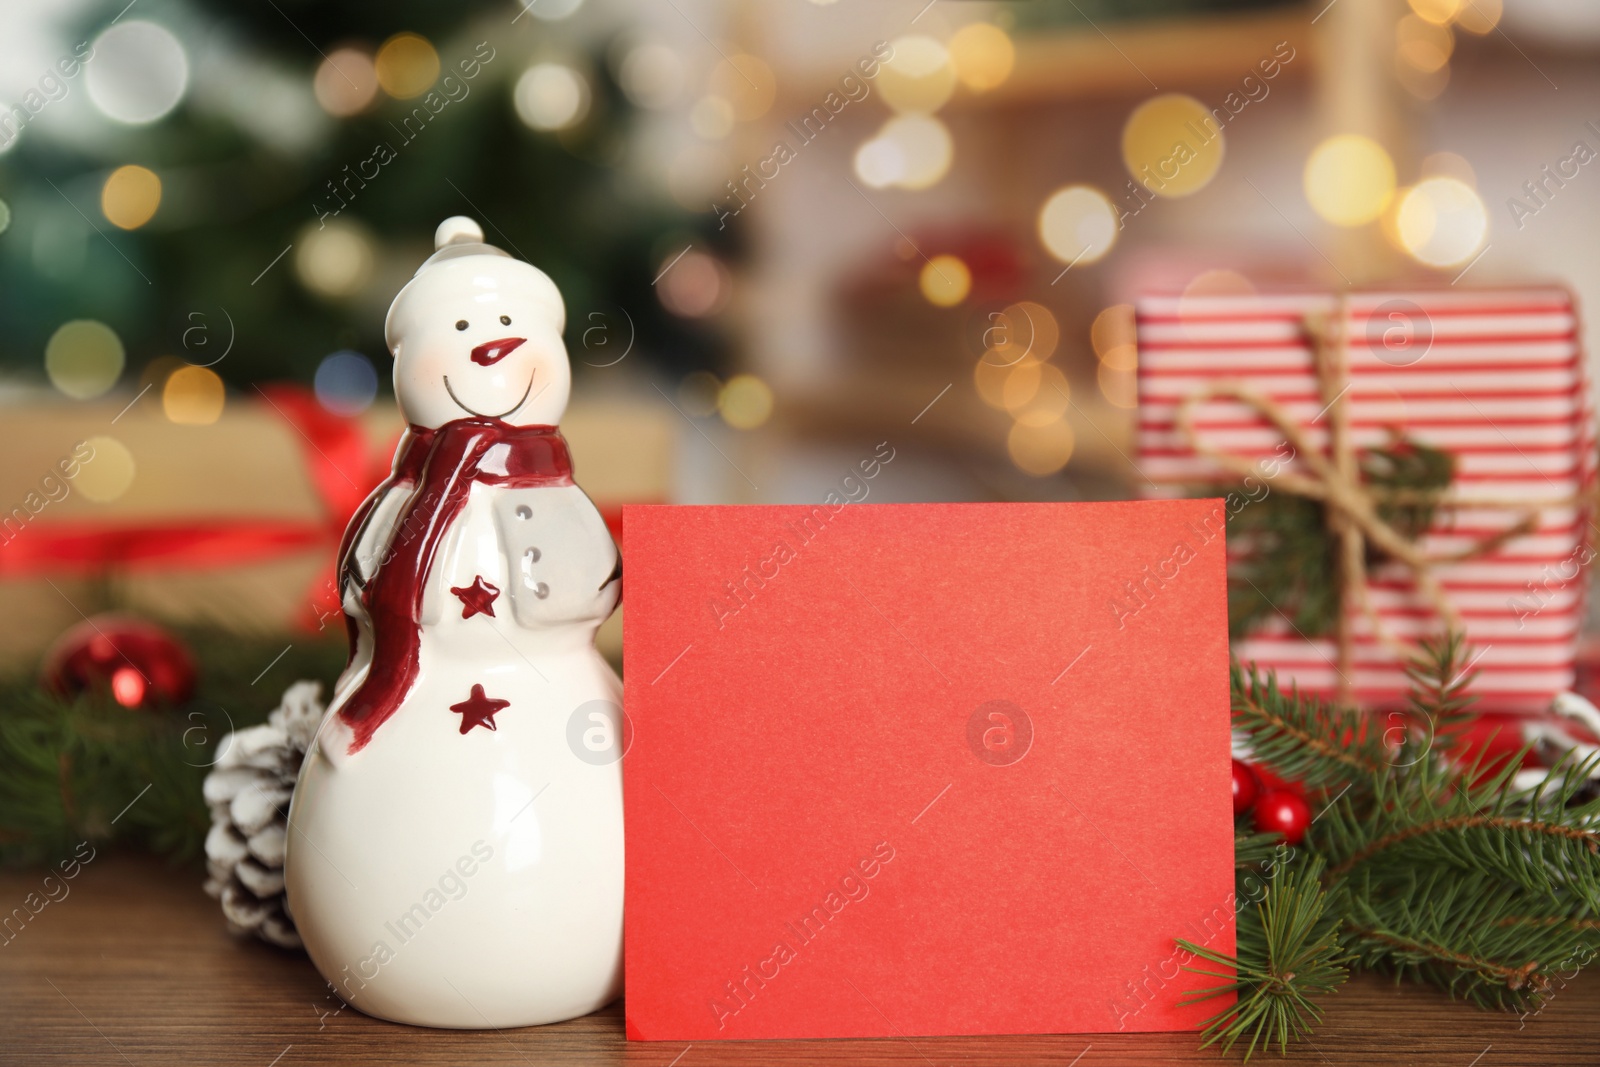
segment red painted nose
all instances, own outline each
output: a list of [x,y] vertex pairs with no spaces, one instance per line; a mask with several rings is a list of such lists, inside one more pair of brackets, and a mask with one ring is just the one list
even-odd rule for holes
[[470,356],[473,362],[483,366],[490,366],[502,359],[524,343],[526,339],[517,337],[496,340],[479,345],[472,349]]

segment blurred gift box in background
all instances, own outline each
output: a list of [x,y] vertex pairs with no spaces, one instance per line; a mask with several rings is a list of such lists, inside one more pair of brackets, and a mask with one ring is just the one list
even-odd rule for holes
[[[395,3],[54,0],[8,8],[0,24],[0,401],[5,407],[0,659],[22,665],[79,616],[112,607],[248,633],[332,630],[331,559],[347,515],[384,472],[398,434],[381,323],[389,300],[428,253],[434,225],[454,213],[479,218],[490,241],[544,268],[564,291],[576,388],[567,423],[579,480],[609,515],[627,501],[758,502],[1106,499],[1149,492],[1138,443],[1141,354],[1133,307],[1144,296],[1167,298],[1179,323],[1221,300],[1290,291],[1459,292],[1565,289],[1581,310],[1600,296],[1600,216],[1589,167],[1600,147],[1600,9],[1564,0],[1195,0],[866,3],[861,0],[683,0],[654,6],[592,0]],[[1421,308],[1386,318],[1377,347],[1432,345],[1434,326]],[[1559,337],[1574,368],[1593,324],[1571,316]],[[1565,635],[1578,626],[1576,573],[1562,578]],[[1593,449],[1572,421],[1554,450]],[[864,459],[894,456],[870,482],[853,476]],[[1544,471],[1523,438],[1500,451]]]

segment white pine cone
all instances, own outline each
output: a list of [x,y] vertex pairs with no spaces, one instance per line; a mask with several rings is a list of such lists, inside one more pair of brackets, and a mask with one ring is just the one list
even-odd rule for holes
[[281,948],[303,948],[287,907],[283,869],[289,803],[302,761],[324,713],[320,683],[302,680],[290,686],[266,723],[234,732],[221,739],[218,759],[204,782],[204,797],[212,812],[212,825],[205,842],[208,873],[206,893],[219,900],[230,930],[237,934],[253,934]]

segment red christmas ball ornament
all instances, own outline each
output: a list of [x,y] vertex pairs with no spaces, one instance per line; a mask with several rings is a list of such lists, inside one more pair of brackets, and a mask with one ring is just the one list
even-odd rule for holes
[[1256,829],[1261,832],[1271,832],[1281,834],[1287,843],[1293,845],[1301,842],[1311,822],[1310,807],[1301,795],[1288,790],[1273,789],[1262,793],[1256,803],[1254,822]]
[[193,695],[196,679],[196,665],[188,648],[173,633],[149,621],[118,614],[104,614],[88,619],[66,631],[46,650],[41,667],[41,686],[55,695],[70,698],[87,690],[106,690],[115,702],[132,710],[184,703]]
[[1232,782],[1233,812],[1237,816],[1249,810],[1256,801],[1260,788],[1259,779],[1251,767],[1238,759],[1232,759]]

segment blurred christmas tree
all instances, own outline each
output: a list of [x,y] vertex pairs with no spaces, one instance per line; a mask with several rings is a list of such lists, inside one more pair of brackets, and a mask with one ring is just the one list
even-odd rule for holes
[[92,318],[112,327],[128,353],[124,383],[184,360],[210,365],[234,387],[272,378],[309,381],[329,354],[349,348],[370,358],[381,383],[389,376],[381,323],[388,300],[430,249],[434,225],[454,213],[477,217],[491,241],[545,269],[565,293],[573,363],[607,364],[633,340],[636,354],[679,371],[718,364],[717,336],[698,323],[665,313],[651,286],[662,263],[688,244],[716,248],[712,215],[687,213],[663,191],[667,163],[640,149],[650,116],[622,92],[617,72],[637,39],[594,18],[550,19],[579,7],[577,0],[493,0],[441,5],[404,0],[378,5],[336,0],[146,2],[119,16],[120,0],[77,22],[63,41],[86,41],[77,64],[39,58],[39,92],[12,91],[0,138],[0,367],[36,375],[48,340],[64,321]]

